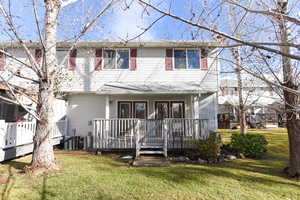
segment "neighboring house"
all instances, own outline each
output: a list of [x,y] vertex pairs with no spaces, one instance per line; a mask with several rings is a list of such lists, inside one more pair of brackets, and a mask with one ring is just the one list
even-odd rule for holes
[[[242,79],[243,87],[243,101],[246,107],[246,119],[248,126],[252,128],[265,127],[276,127],[284,125],[283,122],[284,119],[283,114],[283,102],[279,95],[278,96],[278,91],[276,91],[264,82],[255,78]],[[219,100],[218,123],[219,128],[237,128],[239,125],[239,107],[238,84],[237,79],[231,78],[220,78]]]
[[[129,119],[138,119],[139,130],[144,129],[148,135],[156,135],[164,129],[170,129],[164,125],[164,119],[174,118],[180,120],[172,124],[172,128],[179,134],[186,134],[197,138],[193,134],[201,129],[199,120],[207,120],[207,127],[203,124],[204,129],[216,131],[217,127],[217,109],[218,76],[219,62],[217,58],[217,42],[187,41],[149,41],[139,42],[133,41],[125,43],[121,42],[97,41],[81,41],[76,44],[76,48],[69,53],[68,48],[72,44],[67,42],[59,43],[57,47],[57,57],[61,67],[67,72],[68,76],[62,87],[63,97],[67,103],[66,117],[68,121],[68,135],[73,136],[88,136],[94,134],[96,130],[99,135],[104,134],[109,130],[109,137],[113,139],[115,134],[120,134],[126,138],[130,128],[131,136],[137,132],[128,124],[136,123]],[[27,43],[32,52],[37,51],[38,47],[37,43]],[[14,47],[10,50],[20,55],[24,55],[21,50]],[[106,129],[105,133],[97,130]],[[118,148],[112,145],[108,148]]]

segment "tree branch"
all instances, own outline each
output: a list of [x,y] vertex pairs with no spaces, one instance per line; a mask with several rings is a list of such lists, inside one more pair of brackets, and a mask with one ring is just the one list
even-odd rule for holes
[[[84,25],[83,26],[80,32],[77,37],[75,37],[74,41],[71,47],[70,47],[68,52],[66,56],[65,56],[60,64],[65,62],[69,54],[74,48],[79,40],[86,32],[97,20],[99,18],[114,4],[120,0],[110,0],[110,2],[106,4],[106,6],[101,10],[99,12],[92,20]],[[53,73],[54,76],[57,74]]]
[[14,98],[18,103],[19,104],[30,114],[34,116],[37,120],[41,120],[40,119],[35,112],[33,112],[27,108],[27,106],[22,103],[17,96],[14,91],[13,87],[4,79],[3,78],[1,75],[0,77],[7,87],[13,96]]
[[32,65],[32,69],[36,72],[38,76],[42,76],[41,71],[40,72],[39,67],[35,61],[34,57],[33,56],[30,52],[30,51],[27,47],[23,41],[19,36],[16,29],[13,24],[12,20],[11,19],[8,15],[6,11],[3,6],[3,5],[0,4],[0,11],[2,14],[5,20],[9,26],[11,30],[14,34],[18,41],[21,45],[25,51],[28,57],[30,62]]
[[300,60],[300,56],[295,55],[283,52],[279,50],[267,47],[260,45],[258,45],[250,41],[246,41],[227,34],[223,32],[213,28],[205,26],[205,25],[195,23],[191,21],[181,17],[175,15],[160,9],[153,5],[144,1],[145,0],[136,0],[143,4],[147,6],[160,13],[173,18],[180,21],[195,27],[197,27],[219,35],[224,37],[242,44],[246,46],[250,46],[256,48],[261,49],[278,54],[297,60]]
[[286,20],[298,25],[300,25],[300,20],[296,19],[297,18],[291,17],[289,16],[275,11],[270,9],[268,10],[254,10],[242,5],[235,1],[231,0],[224,0],[227,2],[234,5],[239,7],[243,9],[248,12],[256,14],[260,14],[273,17],[279,16]]
[[39,38],[41,43],[44,50],[45,53],[45,46],[43,42],[43,39],[39,23],[39,22],[36,6],[36,0],[32,0],[32,5],[34,12],[35,21],[38,32]]
[[36,72],[32,67],[32,66],[19,59],[11,54],[1,49],[0,48],[0,53],[3,53],[4,55],[9,57],[23,65],[29,68],[35,72]]
[[253,72],[247,68],[242,65],[239,64],[229,59],[223,58],[218,58],[220,59],[231,63],[235,65],[237,65],[243,70],[253,76],[273,86],[278,87],[284,90],[297,95],[300,96],[300,91],[294,90],[283,85],[276,83],[264,78],[257,74],[258,73]]

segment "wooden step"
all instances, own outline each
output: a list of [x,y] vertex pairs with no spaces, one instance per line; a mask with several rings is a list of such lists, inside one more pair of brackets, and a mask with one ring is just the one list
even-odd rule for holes
[[147,155],[145,156],[136,157],[133,163],[133,166],[140,167],[138,166],[145,167],[158,167],[169,166],[170,164],[170,162],[164,157],[162,157],[152,156]]
[[161,145],[160,145],[141,145],[141,148],[148,149],[161,149],[165,147]]
[[151,150],[153,151],[149,150],[142,150],[138,152],[141,154],[164,154],[164,151],[159,151]]

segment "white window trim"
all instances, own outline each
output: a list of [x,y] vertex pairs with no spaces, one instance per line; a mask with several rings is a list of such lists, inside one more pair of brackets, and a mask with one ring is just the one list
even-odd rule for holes
[[[131,62],[131,49],[129,48],[103,48],[102,54],[103,62],[103,66],[102,70],[107,71],[119,71],[130,70]],[[128,50],[129,59],[128,64],[128,69],[124,69],[116,68],[111,69],[105,68],[105,64],[104,51],[106,50],[114,50],[116,53],[115,62],[115,66],[117,66],[117,51],[120,50]]]
[[[172,49],[173,53],[172,61],[173,63],[173,70],[183,70],[187,71],[185,70],[192,71],[197,71],[201,70],[201,61],[200,63],[201,57],[201,49],[193,48],[174,48]],[[195,69],[187,68],[188,66],[188,56],[187,51],[190,50],[195,50],[199,52],[199,68]],[[175,50],[185,50],[186,56],[186,68],[175,68]]]

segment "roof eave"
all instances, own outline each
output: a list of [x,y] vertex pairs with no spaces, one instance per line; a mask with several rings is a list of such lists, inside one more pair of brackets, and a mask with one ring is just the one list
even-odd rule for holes
[[[206,41],[184,40],[158,40],[132,41],[126,42],[122,41],[96,40],[88,40],[86,41],[80,41],[75,44],[76,48],[99,48],[103,47],[110,48],[137,48],[200,48],[207,47],[214,48],[219,47],[220,43],[213,41]],[[0,41],[0,48],[17,48],[22,46],[16,41]],[[23,42],[30,48],[37,48],[41,47],[40,41],[27,40]],[[67,48],[73,45],[74,41],[57,41],[57,48]]]

